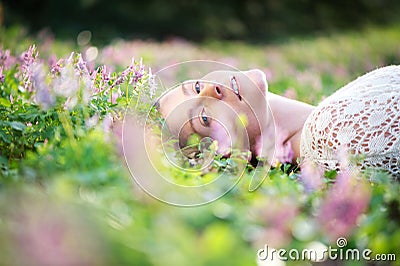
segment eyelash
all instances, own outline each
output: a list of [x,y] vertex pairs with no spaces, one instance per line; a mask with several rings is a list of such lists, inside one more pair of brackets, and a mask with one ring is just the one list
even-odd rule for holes
[[238,97],[241,102],[242,100],[242,98],[239,92],[239,87],[236,80],[235,76],[232,76],[230,82],[231,80],[231,87],[234,92]]
[[206,114],[205,115],[205,111],[204,108],[203,108],[200,114],[199,119],[201,124],[206,127],[209,127],[210,123],[210,122]]

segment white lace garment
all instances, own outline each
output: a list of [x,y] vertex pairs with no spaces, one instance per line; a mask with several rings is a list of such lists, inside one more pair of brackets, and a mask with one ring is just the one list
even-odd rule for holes
[[362,76],[343,87],[320,103],[307,119],[302,132],[301,141],[301,156],[323,166],[326,169],[339,169],[345,152],[355,155],[356,160],[348,166],[363,169],[370,167],[379,168],[389,171],[396,178],[400,178],[400,66],[390,66],[377,69]]

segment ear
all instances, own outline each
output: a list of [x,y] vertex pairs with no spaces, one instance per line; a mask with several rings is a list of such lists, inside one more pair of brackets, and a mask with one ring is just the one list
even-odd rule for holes
[[251,70],[245,71],[244,74],[248,76],[256,85],[261,91],[264,96],[265,98],[268,90],[268,84],[266,78],[265,73],[259,69],[253,69]]

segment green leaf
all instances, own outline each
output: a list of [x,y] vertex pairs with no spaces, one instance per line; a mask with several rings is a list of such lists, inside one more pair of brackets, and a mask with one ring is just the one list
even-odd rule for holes
[[26,127],[26,125],[18,121],[14,121],[9,123],[12,128],[18,131],[23,131]]
[[10,107],[11,105],[10,101],[4,98],[0,98],[0,105],[1,105],[5,107]]

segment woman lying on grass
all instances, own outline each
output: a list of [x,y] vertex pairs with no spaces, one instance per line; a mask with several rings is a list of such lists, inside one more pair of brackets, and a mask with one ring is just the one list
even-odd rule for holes
[[396,177],[400,176],[400,66],[388,66],[373,71],[362,76],[345,86],[323,101],[316,107],[270,93],[264,73],[258,69],[244,72],[226,71],[214,71],[198,80],[185,82],[162,96],[159,101],[159,109],[170,131],[179,138],[180,147],[186,146],[191,135],[196,134],[202,137],[210,137],[219,142],[217,152],[228,156],[235,145],[246,143],[254,158],[265,158],[272,166],[277,162],[294,162],[299,158],[316,163],[327,169],[338,169],[344,153],[358,158],[353,166],[362,169],[372,167],[387,170]]

